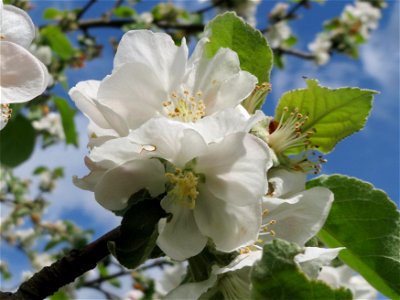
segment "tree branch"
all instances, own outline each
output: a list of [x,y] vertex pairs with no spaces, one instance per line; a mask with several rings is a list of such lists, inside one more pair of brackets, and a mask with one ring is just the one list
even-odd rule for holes
[[97,2],[97,0],[89,0],[86,4],[79,12],[77,15],[77,20],[78,20],[89,10],[91,6]]
[[80,250],[73,250],[66,256],[49,266],[44,268],[24,283],[23,282],[15,294],[9,293],[0,293],[1,299],[19,300],[22,299],[36,300],[43,299],[53,294],[62,287],[72,282],[77,278],[86,272],[96,267],[96,264],[110,253],[107,246],[108,242],[116,240],[120,235],[120,227],[117,227],[104,235],[95,241],[89,244]]
[[279,53],[285,54],[308,60],[313,60],[315,59],[315,55],[312,53],[308,52],[304,52],[300,50],[294,49],[276,48],[273,49],[273,50]]

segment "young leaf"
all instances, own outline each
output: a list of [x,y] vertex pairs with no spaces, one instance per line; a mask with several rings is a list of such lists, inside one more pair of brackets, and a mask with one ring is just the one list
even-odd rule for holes
[[34,149],[36,137],[34,128],[32,126],[30,121],[26,119],[23,115],[19,114],[14,118],[12,118],[4,129],[0,133],[0,142],[1,146],[0,151],[0,162],[5,165],[9,167],[15,167],[27,160],[31,155]]
[[157,229],[157,225],[160,218],[165,217],[165,213],[159,203],[159,199],[146,199],[132,206],[125,213],[121,223],[121,236],[117,241],[109,243],[110,252],[114,255],[123,266],[133,269],[145,261],[150,255],[156,245],[156,241],[158,234]]
[[77,132],[75,127],[74,116],[76,111],[70,107],[70,106],[66,100],[62,98],[55,98],[53,101],[57,108],[60,113],[64,132],[67,144],[72,144],[76,146],[78,146],[78,137]]
[[228,12],[218,16],[208,23],[205,30],[208,34],[210,42],[205,45],[205,53],[210,57],[214,56],[219,48],[230,48],[238,54],[240,63],[242,69],[251,73],[257,77],[260,83],[269,82],[270,78],[270,74],[273,64],[273,53],[266,40],[260,32],[245,22],[233,12]]
[[[280,120],[286,107],[290,112],[296,110],[300,113],[309,117],[302,128],[303,133],[315,128],[316,132],[310,138],[313,145],[319,145],[318,150],[324,153],[332,151],[335,146],[339,141],[363,128],[371,109],[373,96],[377,91],[345,87],[344,88],[332,89],[320,86],[317,80],[313,79],[306,79],[307,88],[294,90],[285,93],[280,99],[275,114],[275,119]],[[298,153],[305,149],[299,147],[294,152]]]
[[74,55],[75,51],[71,43],[64,33],[63,33],[59,27],[53,25],[49,25],[40,30],[40,32],[43,37],[47,39],[53,51],[58,54],[61,58],[66,60],[70,59]]
[[270,299],[294,299],[298,300],[329,299],[352,299],[351,291],[344,289],[331,289],[328,285],[321,281],[309,279],[305,274],[300,271],[298,266],[294,261],[294,257],[298,254],[302,252],[301,248],[295,244],[279,239],[275,239],[264,246],[262,259],[254,266],[251,276],[253,285],[252,296],[253,299],[261,299],[265,300]]
[[340,259],[362,275],[368,282],[383,294],[392,299],[400,299],[400,214],[395,205],[383,191],[376,189],[370,184],[354,178],[340,175],[332,175],[330,176],[322,176],[307,183],[307,188],[318,186],[328,187],[334,194],[335,199],[327,220],[319,235],[320,239],[330,247],[347,247],[339,255]]

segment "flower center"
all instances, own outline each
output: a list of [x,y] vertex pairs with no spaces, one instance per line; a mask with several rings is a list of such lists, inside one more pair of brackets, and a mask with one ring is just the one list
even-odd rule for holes
[[1,104],[0,107],[0,112],[1,116],[0,120],[1,122],[1,128],[3,128],[8,122],[11,117],[12,111],[13,110],[9,108],[9,104]]
[[165,175],[168,181],[171,183],[172,187],[168,193],[168,196],[177,204],[190,209],[194,209],[196,200],[198,195],[197,186],[199,180],[197,176],[191,171],[183,170],[176,168],[175,173],[166,173]]
[[162,103],[165,112],[169,118],[178,120],[184,122],[195,122],[205,116],[205,107],[204,102],[202,99],[202,92],[200,91],[193,95],[187,90],[184,90],[183,93],[172,92],[170,99]]

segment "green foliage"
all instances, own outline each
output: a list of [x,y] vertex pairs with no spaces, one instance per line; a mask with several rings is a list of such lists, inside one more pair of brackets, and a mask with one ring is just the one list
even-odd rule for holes
[[61,58],[67,60],[72,58],[75,53],[75,50],[71,43],[65,34],[61,30],[58,26],[50,25],[41,29],[40,33],[42,37],[46,39],[49,44],[54,52]]
[[390,298],[395,299],[400,299],[400,214],[395,205],[383,191],[376,189],[370,184],[357,179],[341,175],[332,175],[330,176],[322,176],[307,183],[307,188],[321,186],[329,188],[335,194],[335,200],[327,220],[319,235],[320,239],[330,247],[347,247],[339,255],[340,259],[362,275],[378,290]]
[[242,69],[251,73],[257,77],[260,83],[269,82],[270,78],[270,74],[273,64],[273,53],[266,40],[260,32],[245,22],[234,13],[230,12],[218,16],[208,23],[205,30],[208,33],[210,42],[205,45],[206,56],[213,57],[220,48],[230,48],[238,54],[240,61],[241,69]]
[[[317,80],[313,79],[306,79],[307,88],[294,90],[285,93],[280,99],[275,114],[275,119],[280,120],[287,107],[290,112],[298,110],[298,112],[308,117],[308,119],[302,128],[303,133],[315,129],[316,132],[311,136],[310,140],[315,148],[316,144],[320,152],[327,153],[332,151],[337,143],[346,137],[362,129],[363,128],[371,110],[373,96],[377,91],[346,87],[335,89],[331,89],[320,86]],[[298,147],[293,151],[296,153],[303,151],[305,147]],[[285,113],[284,120],[288,118],[289,114]]]
[[156,245],[156,240],[158,236],[157,225],[160,218],[165,217],[165,212],[161,207],[158,199],[146,199],[131,206],[125,213],[121,223],[121,236],[117,241],[109,243],[110,252],[114,255],[123,266],[133,269],[148,259]]
[[0,151],[0,162],[5,165],[9,167],[15,167],[19,165],[28,159],[31,155],[34,149],[36,137],[34,128],[32,126],[30,121],[26,119],[22,114],[18,114],[15,118],[11,119],[7,125],[0,133],[0,142],[1,146]]
[[118,6],[120,7],[116,7],[113,11],[114,15],[121,18],[129,18],[134,16],[137,14],[135,10],[131,7],[127,6]]
[[52,7],[48,7],[43,13],[43,19],[49,20],[53,20],[58,18],[62,16],[64,13],[56,8]]
[[78,146],[78,135],[75,127],[74,116],[76,112],[68,103],[65,99],[57,97],[53,101],[57,108],[61,116],[62,124],[66,140],[66,144],[72,144],[76,146]]
[[321,299],[319,300],[333,299],[337,300],[342,299],[352,299],[351,292],[342,288],[334,290],[321,281],[311,280],[303,273],[299,269],[297,265],[294,261],[294,257],[298,254],[302,252],[301,248],[295,244],[279,239],[275,239],[264,246],[262,259],[253,267],[253,271],[251,275],[253,285],[252,296],[253,299],[261,299],[265,300],[272,299],[304,300]]

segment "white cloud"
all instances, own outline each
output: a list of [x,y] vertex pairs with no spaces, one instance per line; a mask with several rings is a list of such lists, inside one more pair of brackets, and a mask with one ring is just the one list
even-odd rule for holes
[[398,85],[400,61],[399,38],[399,2],[396,1],[392,10],[389,20],[385,27],[383,27],[374,32],[371,39],[368,44],[361,48],[361,58],[363,62],[363,69],[370,76],[377,80],[384,88],[394,90],[393,88]]

